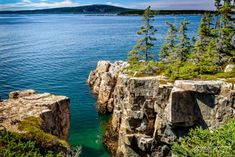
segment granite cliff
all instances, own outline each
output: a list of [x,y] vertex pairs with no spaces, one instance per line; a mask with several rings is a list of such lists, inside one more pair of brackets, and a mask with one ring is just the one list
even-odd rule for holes
[[63,140],[68,141],[69,139],[70,115],[70,98],[63,96],[57,96],[47,93],[39,94],[32,90],[25,90],[23,91],[14,91],[9,94],[9,99],[4,101],[0,102],[0,126],[8,131],[21,133],[22,132],[18,127],[21,122],[30,117],[38,117],[43,121],[40,127],[44,132],[49,133]]
[[[223,125],[227,119],[235,118],[235,87],[233,83],[229,83],[223,80],[205,81],[183,80],[178,80],[173,83],[168,82],[163,76],[147,77],[131,77],[123,73],[123,68],[129,65],[125,62],[120,62],[111,63],[107,61],[100,61],[97,65],[97,69],[91,72],[88,81],[91,88],[98,96],[97,105],[98,111],[102,113],[111,112],[112,118],[108,128],[104,136],[104,143],[111,152],[113,156],[137,157],[152,156],[172,156],[171,146],[174,141],[187,134],[190,129],[200,125],[204,128],[213,129]],[[114,73],[112,69],[117,69]]]

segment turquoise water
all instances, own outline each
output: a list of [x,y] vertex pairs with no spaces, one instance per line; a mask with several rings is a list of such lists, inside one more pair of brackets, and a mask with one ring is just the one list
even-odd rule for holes
[[[10,91],[32,88],[40,92],[50,92],[56,94],[69,96],[71,99],[71,117],[70,144],[74,146],[82,145],[82,156],[87,157],[102,157],[109,156],[102,144],[102,136],[109,116],[99,116],[96,111],[95,105],[96,97],[90,93],[86,80],[90,71],[94,69],[98,60],[125,60],[127,53],[132,47],[138,38],[135,32],[137,31],[141,23],[141,17],[99,16],[63,15],[0,15],[0,96],[5,99]],[[160,16],[155,18],[154,25],[158,30],[156,37],[158,38],[155,50],[157,52],[164,39],[167,29],[164,22],[169,21],[177,24],[180,20],[187,19],[191,20],[189,35],[196,35],[201,16]]]

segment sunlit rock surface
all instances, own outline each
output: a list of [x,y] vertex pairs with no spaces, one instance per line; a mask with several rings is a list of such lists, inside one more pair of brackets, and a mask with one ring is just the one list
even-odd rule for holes
[[64,140],[68,141],[69,137],[70,117],[70,101],[68,97],[62,96],[58,96],[47,93],[39,94],[32,90],[26,90],[22,91],[14,91],[9,94],[9,99],[4,101],[0,102],[0,125],[4,128],[10,131],[19,132],[18,127],[19,122],[23,120],[28,117],[39,117],[43,120],[41,128],[46,132],[50,133]]
[[95,70],[91,72],[87,81],[93,92],[94,93],[98,95],[97,106],[98,111],[101,113],[108,113],[113,111],[113,92],[116,82],[117,77],[118,75],[121,71],[123,69],[128,65],[127,62],[120,61],[114,62],[116,63],[111,63],[108,61],[99,61]]
[[[102,80],[107,83],[100,83],[97,104],[100,105],[100,100],[105,100],[104,102],[112,101],[113,111],[112,118],[104,137],[104,143],[112,153],[113,156],[143,157],[146,156],[171,156],[171,144],[177,139],[187,134],[190,129],[199,126],[206,128],[213,129],[218,127],[225,123],[227,119],[235,118],[235,89],[234,84],[223,81],[204,81],[182,80],[175,81],[174,83],[167,83],[164,77],[160,76],[150,77],[131,77],[119,72],[117,77],[115,75],[115,81],[111,81],[111,75],[104,74],[98,75],[96,70],[92,73],[96,75],[96,80]],[[105,96],[105,99],[100,97],[100,92],[104,94],[104,91],[109,91],[109,96]],[[112,90],[108,90],[111,83]],[[101,88],[107,90],[100,90]]]

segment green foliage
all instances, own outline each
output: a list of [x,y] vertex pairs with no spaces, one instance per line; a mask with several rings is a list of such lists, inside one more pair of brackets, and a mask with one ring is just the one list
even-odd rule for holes
[[63,147],[67,149],[69,146],[67,142],[63,140],[62,140],[55,136],[51,134],[44,132],[40,127],[42,122],[41,118],[37,117],[29,117],[20,122],[20,123],[18,127],[19,129],[20,130],[26,132],[22,135],[27,139],[32,139],[38,141],[43,147],[47,147],[51,145],[58,145],[58,147]]
[[233,84],[235,77],[234,79],[235,75],[235,68],[232,68],[234,69],[230,72],[219,72],[213,75],[209,75],[203,74],[199,76],[201,78],[206,80],[217,79],[222,78],[227,79],[227,82],[232,82]]
[[134,62],[144,59],[145,61],[154,60],[154,53],[150,51],[152,49],[154,45],[153,41],[157,40],[156,39],[154,36],[154,35],[157,30],[151,25],[150,24],[151,21],[154,16],[152,15],[154,15],[150,7],[150,5],[145,11],[143,17],[144,24],[143,25],[137,33],[138,35],[142,35],[143,36],[137,43],[129,53],[128,59],[129,63]]
[[175,46],[177,47],[176,54],[177,52],[176,58],[179,58],[181,60],[186,61],[188,56],[190,52],[192,47],[190,38],[187,35],[188,27],[187,27],[189,23],[189,21],[181,21],[181,23],[179,31],[179,43]]
[[67,142],[59,139],[55,136],[45,132],[44,131],[40,129],[42,122],[41,118],[37,117],[29,117],[20,122],[18,128],[23,133],[17,133],[11,132],[4,130],[0,130],[0,156],[3,157],[65,157],[63,156],[72,157],[77,157],[80,155],[81,151],[81,147],[75,148],[77,149],[70,148]]
[[123,70],[127,73],[132,76],[138,77],[145,76],[153,76],[160,75],[162,73],[163,69],[163,65],[158,62],[151,61],[147,62],[141,62],[137,61],[139,62],[132,62],[132,64],[131,64],[125,69]]
[[[215,0],[215,5],[217,9],[216,15],[212,16],[209,12],[202,17],[198,32],[198,37],[190,39],[187,35],[189,21],[181,21],[179,29],[173,24],[168,22],[166,23],[169,27],[165,41],[160,50],[159,57],[160,58],[159,62],[141,62],[139,61],[145,57],[139,53],[139,49],[144,52],[145,48],[142,43],[145,39],[141,39],[139,43],[134,47],[129,56],[129,60],[130,66],[127,68],[128,74],[140,76],[155,75],[162,74],[168,76],[171,80],[180,79],[192,79],[197,78],[202,79],[206,79],[210,78],[214,79],[221,78],[230,78],[230,80],[235,77],[235,73],[223,73],[223,70],[227,64],[235,64],[235,47],[232,43],[232,38],[235,38],[235,20],[232,9],[235,9],[231,0],[224,0],[222,4],[220,0]],[[147,31],[144,26],[139,33],[140,34]],[[151,71],[152,67],[157,70]],[[144,20],[147,17],[145,13]],[[146,25],[149,22],[145,22]],[[148,20],[152,18],[148,18]]]
[[0,156],[3,157],[54,157],[54,156],[58,157],[62,157],[62,154],[58,153],[59,154],[55,154],[51,151],[48,151],[42,150],[40,144],[38,144],[38,142],[34,140],[30,140],[26,139],[21,135],[17,133],[14,133],[3,130],[0,130]]
[[168,63],[172,63],[178,60],[184,61],[188,59],[187,58],[192,49],[192,45],[191,40],[187,35],[188,28],[187,27],[189,23],[189,21],[181,21],[180,27],[179,29],[174,25],[173,24],[168,22],[166,23],[169,27],[169,29],[166,37],[165,42],[161,47],[160,54],[160,58],[161,62]]
[[220,128],[210,131],[207,129],[198,128],[191,130],[189,134],[185,137],[174,143],[172,148],[173,152],[176,156],[183,157],[183,156],[198,157],[230,157],[235,156],[235,120],[230,120],[227,124]]
[[165,41],[165,42],[161,47],[160,53],[160,57],[161,61],[166,62],[168,62],[172,60],[172,55],[175,49],[175,46],[177,42],[177,36],[178,28],[176,26],[169,22],[166,22],[166,23],[169,27]]

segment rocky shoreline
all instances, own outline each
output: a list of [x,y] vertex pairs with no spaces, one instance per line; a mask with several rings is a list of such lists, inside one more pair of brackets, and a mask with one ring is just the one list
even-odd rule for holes
[[130,156],[134,157],[155,156],[172,156],[171,146],[174,141],[187,134],[190,129],[199,126],[210,129],[217,128],[225,123],[229,118],[235,118],[235,85],[222,80],[206,81],[182,80],[177,80],[173,83],[167,82],[165,78],[161,76],[147,77],[131,77],[123,73],[123,69],[129,65],[125,62],[120,61],[113,63],[106,61],[100,61],[97,65],[96,69],[89,74],[88,82],[92,91],[98,95],[97,108],[100,113],[112,113],[112,118],[104,137],[104,143],[111,152],[113,156]]
[[70,98],[63,96],[58,96],[48,93],[37,94],[35,90],[24,90],[22,91],[16,91],[9,93],[9,100],[3,100],[0,104],[0,124],[1,128],[11,132],[16,132],[20,133],[22,132],[19,128],[19,124],[26,119],[32,117],[39,118],[43,121],[40,127],[44,132],[48,133],[68,142],[69,138],[70,116]]

